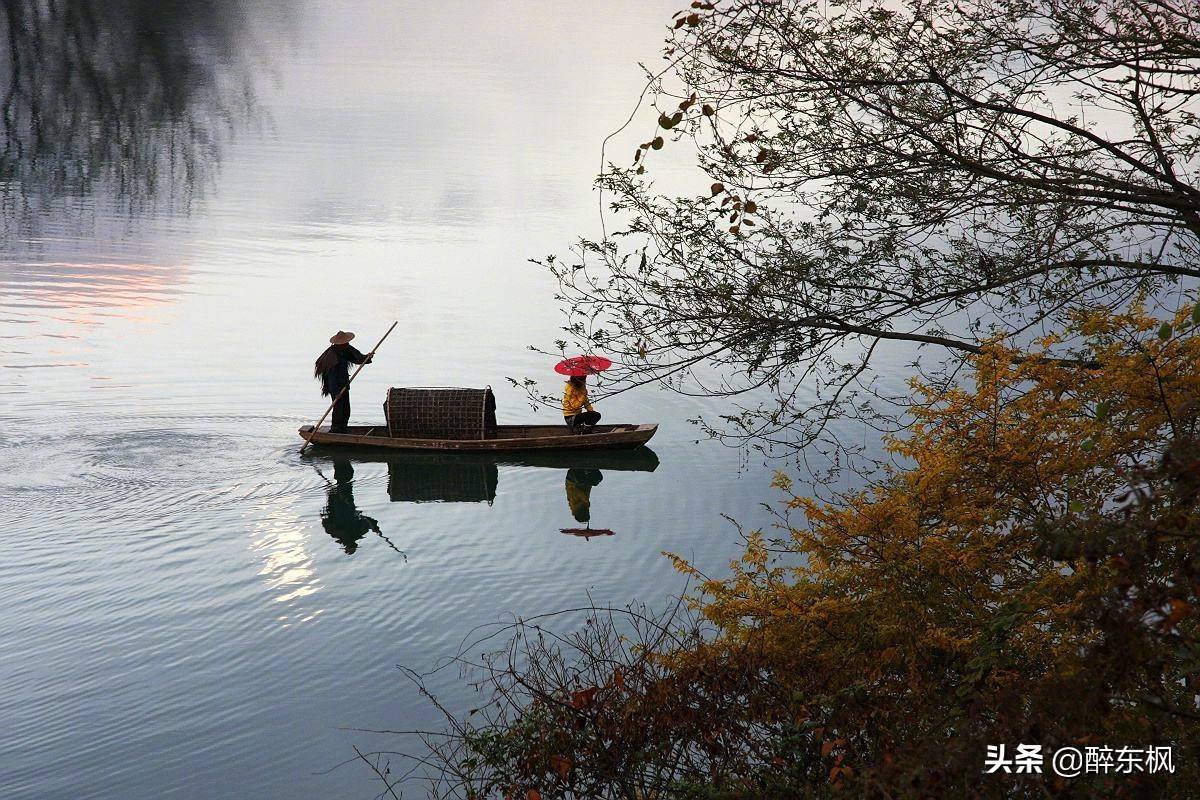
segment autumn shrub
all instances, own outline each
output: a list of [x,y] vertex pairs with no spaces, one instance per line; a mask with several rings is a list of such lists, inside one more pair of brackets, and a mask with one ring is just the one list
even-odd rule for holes
[[[780,537],[754,532],[729,576],[707,578],[677,557],[677,566],[697,582],[688,607],[659,618],[629,609],[594,614],[578,634],[554,637],[541,625],[522,625],[501,659],[487,663],[483,678],[491,703],[432,743],[445,793],[471,797],[755,798],[826,797],[1189,797],[1200,783],[1197,595],[1200,590],[1200,430],[1200,310],[1188,308],[1167,324],[1140,311],[1087,313],[1075,319],[1075,347],[1093,369],[1013,351],[998,343],[971,357],[963,387],[934,395],[918,385],[909,435],[886,442],[899,464],[871,487],[821,503],[798,495],[782,474],[776,484],[787,497]],[[1054,776],[1049,754],[1064,747],[1172,747],[1174,772]],[[988,745],[1039,744],[1046,758],[1041,774],[987,774],[983,768]]]

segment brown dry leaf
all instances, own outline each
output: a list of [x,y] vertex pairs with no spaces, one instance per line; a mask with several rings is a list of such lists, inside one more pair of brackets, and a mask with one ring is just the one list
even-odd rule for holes
[[572,764],[571,760],[563,756],[555,755],[550,757],[550,765],[559,775],[564,780],[568,777]]
[[576,709],[582,709],[592,704],[595,696],[600,687],[590,687],[590,688],[578,691],[572,693],[571,706]]
[[[842,738],[838,738],[824,742],[821,748],[821,757],[827,757],[834,747],[840,746],[845,744],[846,740]],[[841,758],[839,757],[838,762],[840,763]]]
[[660,115],[658,122],[661,127],[668,130],[676,126],[683,118],[683,112],[677,112],[668,117],[665,113],[661,114]]

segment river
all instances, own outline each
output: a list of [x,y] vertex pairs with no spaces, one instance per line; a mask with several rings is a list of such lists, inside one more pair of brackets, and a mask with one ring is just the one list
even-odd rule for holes
[[[685,586],[661,551],[677,552],[718,575],[739,551],[738,532],[723,513],[751,526],[768,525],[771,467],[701,437],[688,418],[726,409],[649,387],[600,405],[608,421],[660,422],[651,450],[628,461],[454,462],[299,454],[296,429],[325,409],[310,367],[332,332],[349,328],[367,348],[396,319],[400,326],[353,387],[354,421],[376,421],[387,386],[492,385],[502,422],[555,419],[553,410],[533,410],[505,378],[537,377],[554,391],[553,362],[527,346],[552,347],[563,321],[550,276],[528,259],[563,252],[600,223],[594,189],[602,139],[626,120],[643,85],[638,60],[655,65],[674,3],[448,2],[164,3],[160,17],[134,18],[130,3],[96,4],[83,39],[95,73],[120,90],[98,96],[67,60],[80,20],[51,20],[7,50],[9,85],[17,88],[0,193],[4,237],[0,257],[0,796],[7,798],[370,798],[379,788],[352,752],[389,746],[388,737],[349,729],[439,726],[438,713],[404,680],[395,665],[425,669],[451,654],[477,624],[595,602],[661,604]],[[430,682],[443,704],[465,712],[474,696],[453,669]],[[20,116],[42,80],[62,118]],[[571,480],[591,497],[586,520],[566,502]],[[627,150],[654,125],[647,111]],[[612,532],[590,537],[562,534],[572,527]]]

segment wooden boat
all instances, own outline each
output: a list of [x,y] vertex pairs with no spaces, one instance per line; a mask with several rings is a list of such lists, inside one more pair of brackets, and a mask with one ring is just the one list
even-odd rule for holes
[[472,452],[551,451],[569,451],[614,448],[635,448],[648,442],[657,431],[657,424],[625,424],[597,425],[586,433],[573,433],[564,425],[498,425],[484,438],[463,438],[449,439],[422,437],[392,437],[386,425],[381,424],[376,426],[349,426],[347,433],[331,433],[326,426],[314,432],[312,426],[301,427],[298,432],[301,438],[311,438],[312,444],[325,446],[387,448],[397,450],[426,450]]

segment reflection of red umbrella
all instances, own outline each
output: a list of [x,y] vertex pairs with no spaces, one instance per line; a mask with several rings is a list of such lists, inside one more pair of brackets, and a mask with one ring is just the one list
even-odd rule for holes
[[557,373],[569,376],[584,376],[596,374],[611,367],[613,361],[603,357],[591,355],[579,356],[566,359],[556,364],[554,368]]
[[572,528],[560,529],[561,533],[578,537],[584,538],[589,541],[591,537],[605,536],[611,536],[616,535],[614,531],[607,529]]

